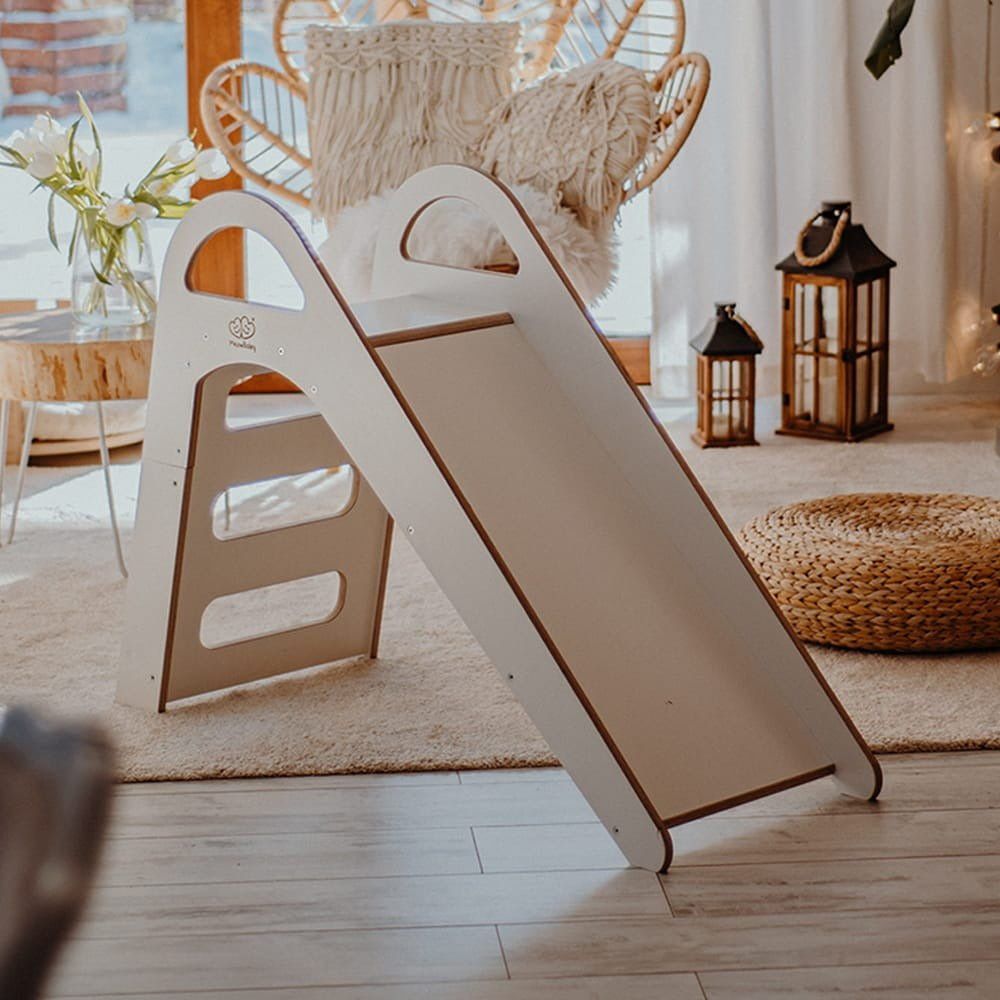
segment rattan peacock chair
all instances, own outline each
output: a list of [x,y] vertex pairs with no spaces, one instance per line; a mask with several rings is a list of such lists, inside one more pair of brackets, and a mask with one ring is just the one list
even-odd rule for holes
[[598,59],[616,59],[641,68],[647,75],[659,111],[649,152],[623,185],[622,203],[653,184],[677,155],[699,115],[709,84],[709,65],[703,54],[682,52],[685,28],[684,0],[346,0],[341,7],[329,0],[281,0],[274,15],[273,37],[280,69],[240,59],[222,64],[206,79],[201,96],[202,117],[209,140],[222,152],[236,174],[297,205],[310,205],[312,180],[306,112],[305,36],[307,25],[318,23],[362,24],[423,17],[444,21],[517,20],[523,26],[518,75],[523,86],[553,70],[565,69]]

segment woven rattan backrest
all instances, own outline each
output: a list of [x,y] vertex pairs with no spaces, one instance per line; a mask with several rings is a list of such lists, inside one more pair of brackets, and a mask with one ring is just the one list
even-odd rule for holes
[[522,60],[519,71],[522,80],[536,79],[550,68],[567,68],[602,58],[614,58],[642,68],[654,78],[668,59],[679,53],[683,45],[685,22],[683,0],[483,0],[376,0],[281,0],[274,19],[274,45],[280,64],[293,78],[304,79],[305,29],[315,23],[363,24],[417,17],[446,21],[518,20],[523,26]]

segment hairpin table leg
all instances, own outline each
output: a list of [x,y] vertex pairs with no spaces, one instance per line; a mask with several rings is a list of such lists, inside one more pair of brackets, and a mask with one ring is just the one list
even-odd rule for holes
[[7,453],[7,438],[9,430],[9,413],[10,401],[6,399],[0,401],[0,547],[3,547],[2,519],[5,472]]
[[11,512],[11,517],[7,540],[8,545],[12,543],[14,536],[19,506],[22,494],[25,475],[30,455],[38,406],[37,401],[32,401],[29,408],[15,490],[14,500]]
[[111,480],[109,450],[108,452],[102,401],[96,401],[97,408],[100,450],[111,524],[116,556],[120,573],[126,579],[128,574],[122,551]]

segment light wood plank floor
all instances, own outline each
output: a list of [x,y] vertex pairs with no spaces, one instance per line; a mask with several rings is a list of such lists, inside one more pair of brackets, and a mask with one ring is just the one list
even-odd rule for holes
[[542,770],[239,780],[127,786],[120,790],[112,836],[92,905],[52,984],[52,997],[200,1000],[563,1000],[760,1000],[789,997],[877,997],[881,1000],[1000,998],[1000,758],[1000,752],[885,757],[885,795],[876,806],[839,797],[828,779],[675,830],[675,865],[665,877],[626,868],[621,855],[562,770]]

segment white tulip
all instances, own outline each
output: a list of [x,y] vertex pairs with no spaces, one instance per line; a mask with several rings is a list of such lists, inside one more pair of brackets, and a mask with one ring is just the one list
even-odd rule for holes
[[57,171],[58,167],[55,155],[45,150],[39,150],[32,157],[27,166],[27,172],[33,177],[39,180],[43,180],[49,178]]
[[41,136],[40,141],[42,147],[54,155],[59,156],[65,155],[68,149],[69,143],[69,134],[64,130],[58,130],[53,130]]
[[138,218],[145,221],[156,217],[158,213],[155,207],[145,202],[134,202],[134,209]]
[[117,198],[108,202],[103,211],[103,215],[111,225],[117,228],[122,228],[134,222],[138,217],[137,206],[129,198]]
[[3,144],[13,149],[22,156],[28,159],[40,148],[39,144],[35,138],[29,135],[25,135],[22,131],[17,130],[8,137]]
[[51,115],[46,113],[37,115],[33,122],[32,129],[39,137],[61,128]]
[[88,150],[84,148],[78,147],[75,150],[76,159],[84,170],[92,173],[96,172],[99,161],[99,155],[97,150]]
[[165,157],[168,162],[175,164],[186,163],[195,157],[197,150],[193,142],[188,138],[182,138],[170,145],[165,153]]
[[220,152],[215,149],[207,149],[198,153],[194,161],[194,169],[199,178],[206,180],[215,180],[225,176],[229,173],[229,166]]
[[148,186],[148,190],[154,197],[159,198],[167,196],[173,188],[174,184],[172,181],[166,178],[160,178],[151,182]]

